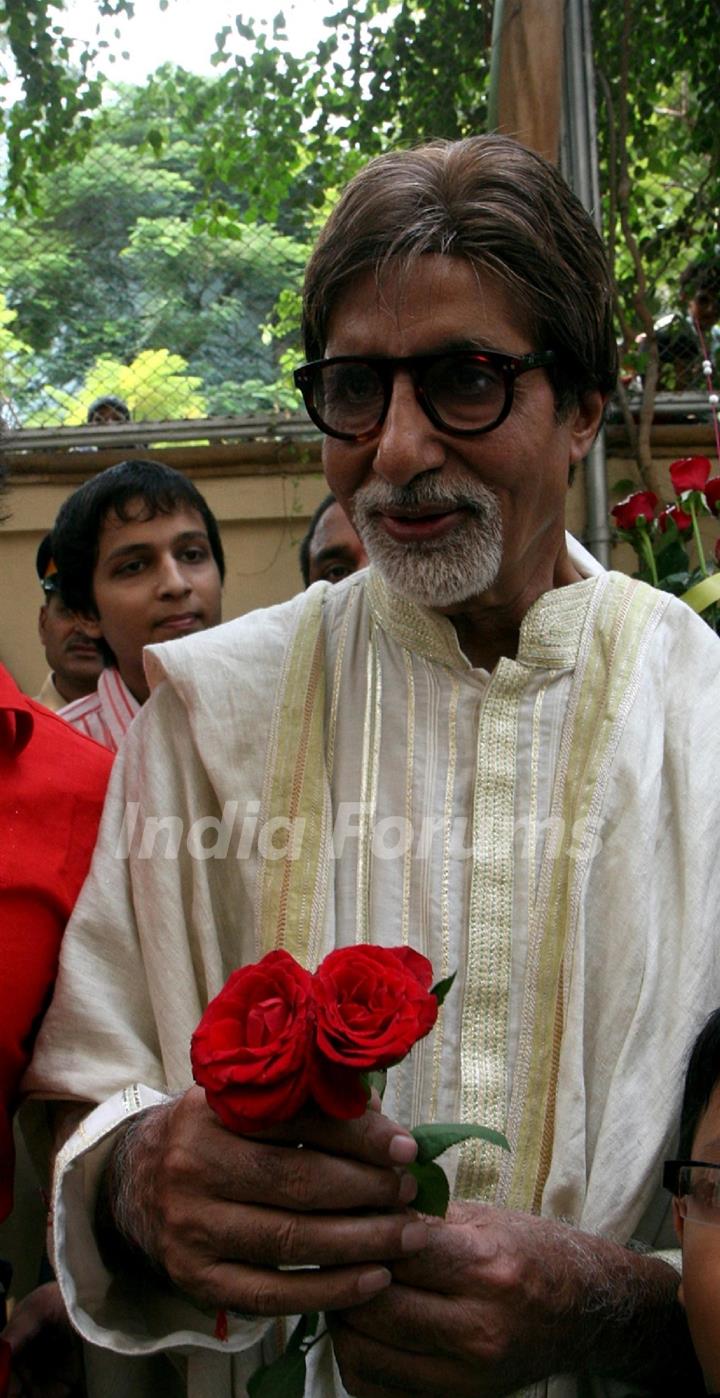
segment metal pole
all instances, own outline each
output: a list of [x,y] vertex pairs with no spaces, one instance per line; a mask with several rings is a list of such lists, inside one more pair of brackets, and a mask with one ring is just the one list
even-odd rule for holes
[[[597,153],[592,39],[589,0],[566,0],[564,36],[563,93],[563,117],[561,139],[561,170],[600,230],[600,200]],[[604,567],[610,567],[612,537],[609,525],[609,503],[607,481],[605,435],[602,428],[586,459],[585,473],[587,516],[586,545]]]

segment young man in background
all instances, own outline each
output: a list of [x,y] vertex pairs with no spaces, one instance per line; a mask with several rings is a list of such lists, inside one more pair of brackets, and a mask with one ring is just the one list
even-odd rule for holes
[[62,582],[63,601],[78,615],[87,634],[98,642],[106,663],[98,681],[97,693],[75,701],[60,711],[65,720],[114,751],[150,693],[143,668],[143,647],[213,627],[221,620],[221,597],[225,566],[217,521],[199,491],[183,474],[157,462],[132,459],[109,468],[81,485],[61,506],[53,531],[53,550]]

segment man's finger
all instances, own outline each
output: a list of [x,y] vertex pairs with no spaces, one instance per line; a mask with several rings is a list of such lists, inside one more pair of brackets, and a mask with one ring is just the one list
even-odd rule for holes
[[208,1256],[219,1256],[228,1261],[236,1258],[248,1263],[267,1267],[312,1266],[330,1267],[368,1262],[383,1262],[402,1258],[424,1246],[428,1232],[427,1225],[412,1214],[399,1212],[353,1216],[325,1214],[290,1214],[278,1209],[260,1208],[247,1205],[230,1211],[227,1206],[217,1205],[204,1211],[203,1220]]
[[377,1265],[321,1269],[268,1270],[251,1267],[238,1263],[220,1262],[206,1269],[193,1285],[193,1294],[207,1305],[261,1317],[270,1317],[331,1309],[339,1311],[360,1304],[391,1284],[391,1275],[388,1269]]
[[438,1358],[428,1353],[412,1352],[372,1336],[358,1333],[351,1324],[355,1310],[346,1310],[340,1315],[327,1315],[326,1319],[344,1387],[357,1398],[432,1398],[452,1394],[456,1397],[478,1398],[483,1391],[480,1373],[474,1375],[472,1390],[461,1385],[459,1373],[452,1360]]

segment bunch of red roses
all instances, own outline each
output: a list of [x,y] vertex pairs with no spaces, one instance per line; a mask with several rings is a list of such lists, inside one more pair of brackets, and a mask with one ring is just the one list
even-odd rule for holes
[[674,593],[700,613],[714,627],[717,622],[717,605],[720,600],[720,537],[716,540],[713,557],[706,558],[698,522],[703,515],[720,516],[720,475],[711,478],[711,463],[707,457],[695,456],[674,461],[669,469],[676,497],[675,503],[662,506],[653,491],[637,491],[613,507],[611,511],[619,536],[632,544],[639,561],[638,576],[660,589]]
[[[248,1134],[288,1121],[309,1105],[342,1120],[363,1115],[374,1077],[404,1058],[416,1042],[429,1033],[455,976],[432,986],[432,963],[409,947],[394,948],[360,945],[331,951],[313,975],[284,950],[273,951],[256,963],[236,970],[206,1010],[191,1040],[193,1078],[204,1088],[209,1105],[228,1129]],[[415,1162],[405,1167],[416,1176],[418,1188],[413,1207],[423,1212],[444,1216],[449,1200],[449,1184],[436,1158],[451,1146],[475,1136],[507,1150],[507,1140],[497,1131],[470,1123],[418,1125],[412,1132],[419,1148]],[[317,1341],[318,1315],[301,1315],[284,1352],[273,1363],[261,1365],[248,1382],[249,1398],[301,1398],[305,1391],[306,1355]],[[217,1314],[215,1337],[227,1340],[229,1319],[222,1308]]]
[[346,1119],[362,1115],[368,1102],[366,1075],[397,1063],[432,1029],[447,982],[431,990],[432,963],[409,947],[395,948],[361,945],[331,951],[313,975],[284,950],[271,951],[260,962],[236,970],[206,1010],[191,1040],[191,1058],[194,1078],[205,1090],[208,1103],[227,1127],[238,1132],[250,1132],[292,1119],[310,1102],[331,1117]]

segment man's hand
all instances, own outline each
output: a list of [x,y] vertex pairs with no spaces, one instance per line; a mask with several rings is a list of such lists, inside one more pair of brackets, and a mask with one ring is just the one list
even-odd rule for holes
[[555,1222],[478,1205],[454,1205],[445,1221],[430,1223],[428,1244],[416,1257],[393,1264],[393,1286],[364,1305],[327,1318],[344,1386],[357,1398],[498,1398],[554,1373],[594,1371],[653,1385],[653,1391],[692,1394],[698,1377],[676,1298],[678,1277],[668,1265]]
[[195,1087],[174,1102],[151,1110],[129,1127],[114,1156],[108,1177],[109,1209],[119,1232],[166,1272],[174,1284],[204,1305],[268,1316],[353,1306],[390,1284],[391,1275],[386,1264],[416,1251],[426,1242],[427,1225],[405,1210],[416,1194],[415,1180],[400,1167],[415,1158],[416,1145],[409,1133],[373,1109],[349,1123],[311,1115],[267,1132],[262,1141],[237,1136],[225,1129],[207,1105],[203,1091]]

